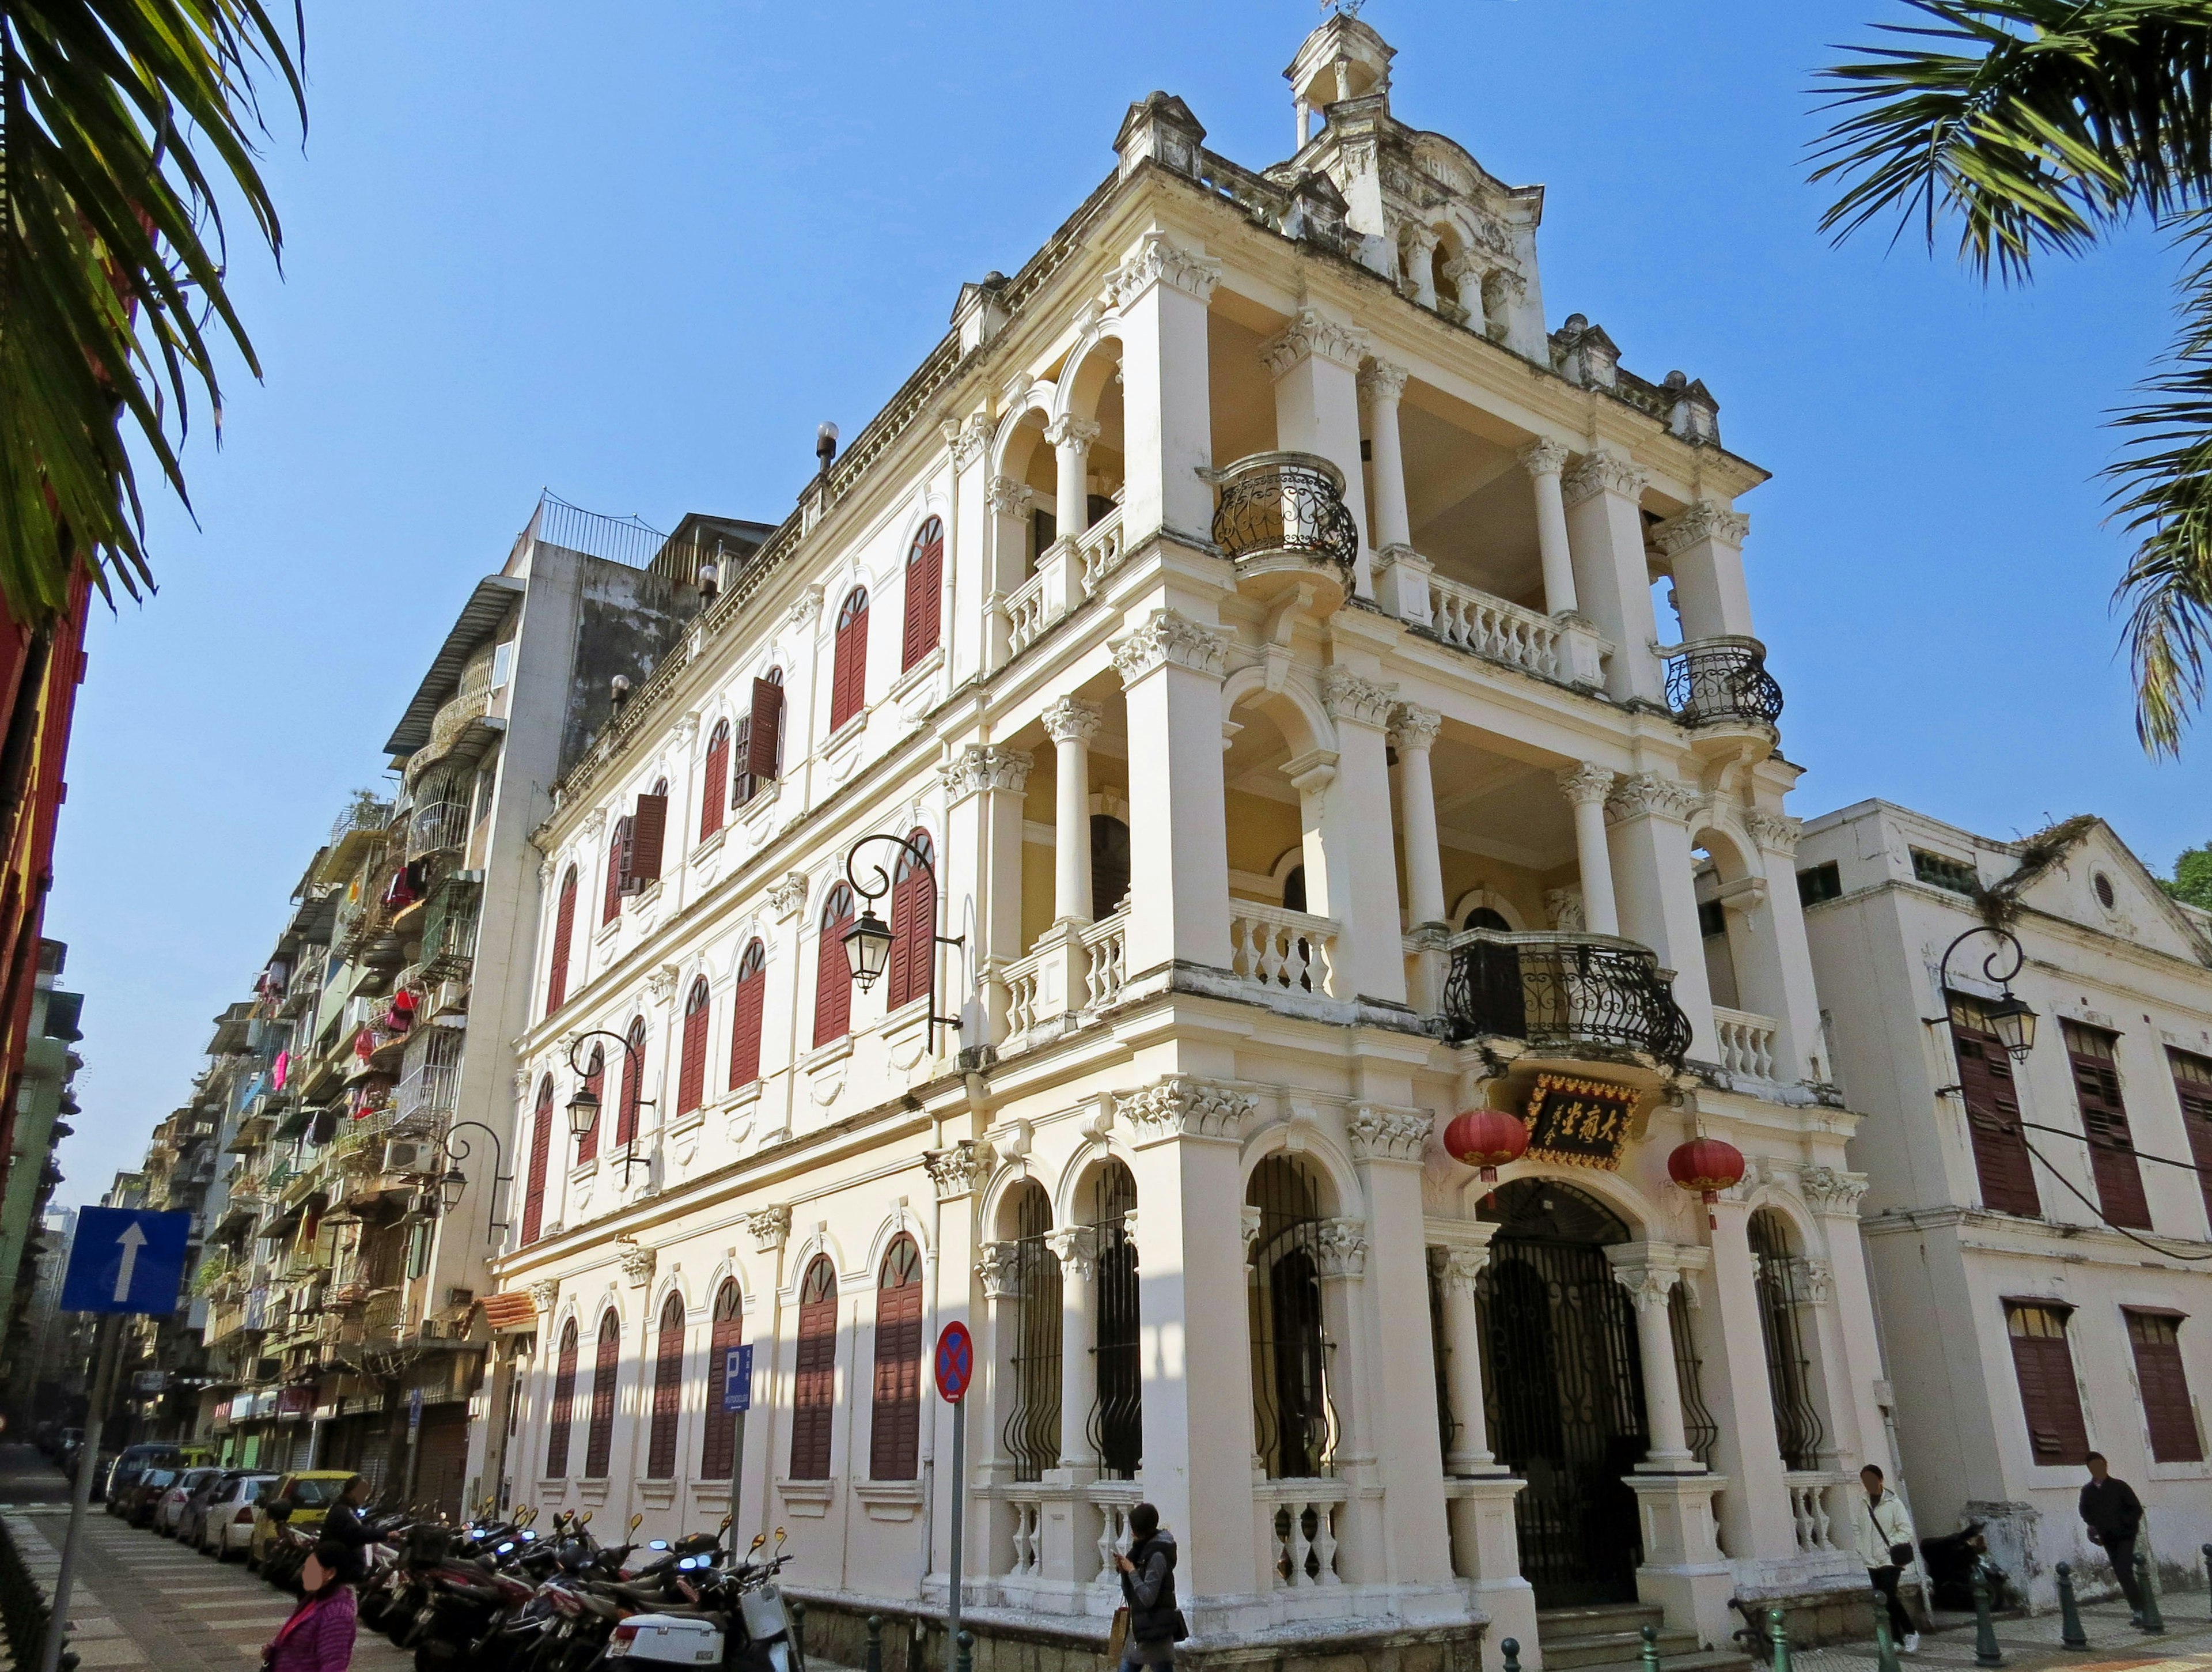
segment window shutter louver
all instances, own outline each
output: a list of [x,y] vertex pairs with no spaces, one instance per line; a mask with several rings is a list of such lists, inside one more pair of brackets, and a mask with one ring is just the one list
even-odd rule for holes
[[[902,853],[896,866],[891,899],[890,925],[893,939],[888,957],[888,1008],[896,1009],[933,990],[935,904],[932,872],[909,853]],[[933,848],[926,831],[916,830],[909,833],[906,841],[933,863]]]
[[781,729],[785,694],[779,678],[757,678],[753,681],[751,709],[747,724],[746,773],[756,783],[774,781],[780,776]]
[[848,957],[842,944],[842,935],[854,917],[854,897],[848,887],[841,883],[833,890],[823,912],[818,946],[814,1043],[817,1048],[843,1037],[849,1030],[853,978]]
[[626,847],[624,891],[632,892],[661,879],[668,800],[665,793],[653,793],[639,795],[635,814],[629,824]]
[[1992,1209],[2033,1218],[2039,1213],[2039,1200],[2027,1150],[2010,1059],[1996,1037],[1976,1025],[1979,1015],[1954,999],[1952,1004],[1952,1031],[1973,1155],[1984,1206]]
[[614,1137],[616,1147],[629,1146],[635,1137],[638,1124],[645,1067],[643,1052],[647,1034],[644,1018],[635,1018],[627,1036],[633,1049],[623,1054],[622,1094]]
[[586,1478],[600,1479],[606,1477],[610,1467],[620,1349],[619,1319],[611,1309],[603,1316],[598,1340],[584,1474]]
[[554,1087],[550,1075],[542,1080],[533,1114],[533,1125],[520,1243],[526,1245],[534,1243],[541,1233],[554,1116],[553,1104]]
[[2168,1056],[2192,1160],[2200,1170],[2197,1177],[2209,1219],[2212,1219],[2212,1060],[2169,1049]]
[[[726,1349],[742,1344],[742,1299],[735,1281],[725,1279],[715,1298],[708,1368],[707,1404],[704,1417],[701,1471],[703,1479],[727,1480],[732,1473],[733,1461],[732,1451],[737,1414],[723,1411]],[[761,1393],[757,1383],[756,1397]]]
[[827,1256],[817,1256],[807,1270],[802,1291],[794,1362],[793,1401],[790,1475],[794,1480],[828,1479],[832,1456],[832,1418],[835,1402],[837,1304],[835,1270]]
[[677,1114],[681,1116],[699,1109],[703,1102],[710,1006],[709,986],[703,976],[695,980],[686,1007],[684,1025]]
[[919,1249],[910,1237],[902,1236],[894,1241],[880,1270],[877,1300],[870,1476],[878,1480],[913,1480],[917,1476],[921,1337],[921,1282]]
[[578,1164],[596,1159],[601,1131],[606,1118],[604,1107],[605,1086],[605,1055],[602,1048],[594,1045],[584,1085],[592,1097],[602,1101],[601,1114],[580,1140],[577,1158]]
[[2128,1310],[2126,1316],[2154,1460],[2161,1462],[2199,1462],[2204,1459],[2179,1340],[2179,1318],[2166,1314]]
[[2070,1357],[2063,1310],[2028,1303],[2008,1305],[2008,1333],[2033,1462],[2039,1466],[2080,1465],[2089,1452],[2087,1432]]
[[903,615],[902,672],[912,669],[939,644],[942,608],[943,526],[939,520],[933,516],[917,535],[907,562]]
[[579,1344],[576,1322],[572,1319],[567,1322],[561,1335],[544,1472],[548,1478],[562,1478],[568,1474],[573,1422],[574,1392],[578,1366]]
[[684,1348],[684,1310],[680,1295],[672,1292],[664,1305],[659,1328],[647,1475],[653,1480],[667,1480],[674,1475],[678,1452]]
[[730,731],[727,720],[718,721],[711,737],[705,759],[702,791],[699,839],[702,842],[720,832],[729,797]]
[[617,821],[609,849],[602,923],[611,922],[621,914],[632,822],[627,816]]
[[572,864],[564,875],[556,905],[552,954],[547,999],[547,1014],[557,1012],[565,1002],[569,961],[571,954],[578,887],[577,870]]
[[742,958],[732,1000],[730,1085],[732,1090],[752,1083],[759,1078],[765,991],[764,945],[756,939]]
[[2066,1022],[2062,1024],[2100,1207],[2107,1221],[2115,1225],[2148,1231],[2152,1223],[2124,1108],[2113,1055],[2114,1036]]
[[862,708],[865,691],[868,597],[864,589],[856,588],[848,598],[840,611],[834,638],[830,733],[835,733]]

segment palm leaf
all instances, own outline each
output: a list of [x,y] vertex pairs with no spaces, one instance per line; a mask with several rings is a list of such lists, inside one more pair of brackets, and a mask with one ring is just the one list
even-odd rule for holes
[[233,190],[272,254],[281,254],[281,227],[255,162],[262,125],[256,80],[273,70],[304,122],[303,94],[294,45],[302,34],[296,0],[289,40],[260,0],[0,0],[0,601],[18,621],[40,622],[64,604],[75,566],[84,561],[105,594],[117,583],[134,597],[149,582],[140,495],[118,419],[134,427],[171,488],[190,506],[179,453],[198,390],[220,421],[221,394],[210,332],[228,339],[256,376],[259,363],[223,288],[227,248],[217,182]]

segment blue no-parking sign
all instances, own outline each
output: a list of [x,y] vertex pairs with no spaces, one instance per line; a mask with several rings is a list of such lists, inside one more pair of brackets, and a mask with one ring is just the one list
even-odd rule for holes
[[79,1211],[60,1303],[63,1310],[117,1314],[169,1314],[178,1309],[191,1214],[88,1207]]
[[724,1369],[725,1376],[722,1406],[725,1414],[743,1412],[750,1409],[753,1347],[751,1343],[726,1347]]

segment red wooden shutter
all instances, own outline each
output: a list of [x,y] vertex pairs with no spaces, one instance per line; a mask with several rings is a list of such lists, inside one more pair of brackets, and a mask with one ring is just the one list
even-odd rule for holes
[[616,1147],[629,1145],[635,1137],[638,1123],[645,1067],[643,1053],[647,1035],[645,1020],[641,1016],[635,1018],[627,1034],[632,1049],[623,1054],[622,1094],[614,1139]]
[[2114,1035],[2062,1021],[2101,1210],[2107,1220],[2114,1225],[2148,1230],[2152,1223],[2124,1108],[2113,1054]]
[[726,1349],[742,1344],[742,1300],[735,1280],[725,1280],[715,1297],[708,1365],[707,1394],[700,1471],[703,1479],[728,1480],[734,1467],[732,1450],[736,1420],[735,1414],[722,1411]]
[[2034,1462],[2039,1465],[2080,1465],[2087,1459],[2088,1443],[2066,1333],[2067,1313],[2064,1308],[2032,1302],[2006,1302],[2009,1339]]
[[793,1401],[790,1475],[794,1480],[827,1480],[831,1462],[832,1418],[835,1405],[837,1304],[835,1270],[827,1256],[818,1256],[807,1269],[802,1289],[794,1365]]
[[923,526],[911,548],[906,567],[902,672],[912,669],[939,644],[942,611],[943,526],[934,516]]
[[785,695],[781,680],[781,670],[774,670],[769,676],[754,679],[750,712],[747,725],[745,772],[753,783],[748,787],[748,793],[760,783],[775,780],[780,776],[781,739]]
[[710,1006],[709,987],[704,976],[696,979],[687,1002],[684,1024],[677,1113],[681,1116],[699,1109],[703,1101]]
[[2209,1218],[2212,1218],[2212,1060],[2173,1049],[2168,1055],[2192,1159],[2199,1170],[2198,1177]]
[[647,1478],[665,1480],[673,1476],[677,1462],[684,1351],[684,1308],[680,1295],[672,1291],[664,1305],[659,1329],[648,1450]]
[[584,1474],[586,1478],[604,1479],[609,1472],[620,1350],[620,1327],[617,1315],[611,1309],[603,1316],[598,1340]]
[[602,920],[603,924],[612,921],[620,915],[625,884],[625,870],[629,856],[631,820],[626,817],[617,821],[609,848]]
[[917,1478],[922,1314],[921,1262],[913,1238],[902,1235],[894,1241],[880,1269],[877,1299],[870,1478],[881,1481]]
[[630,892],[661,878],[668,800],[666,794],[659,791],[639,795],[630,830],[625,866],[624,890]]
[[552,1080],[549,1075],[542,1080],[535,1106],[520,1238],[524,1246],[535,1242],[541,1233],[554,1116]]
[[[605,1094],[605,1051],[595,1043],[589,1061],[589,1067],[584,1082],[585,1087],[594,1099],[603,1100]],[[603,1103],[601,1113],[580,1140],[577,1158],[578,1164],[593,1160],[597,1158],[600,1134],[605,1118]]]
[[1951,1000],[1952,1031],[1973,1153],[1984,1206],[1994,1210],[2032,1217],[2039,1214],[2039,1201],[2027,1146],[2010,1058],[1995,1036],[1984,1029],[1979,1007],[1955,996]]
[[565,1002],[569,961],[571,956],[578,885],[577,869],[572,865],[568,868],[561,887],[556,907],[547,1001],[547,1014],[557,1012]]
[[833,890],[823,914],[818,948],[814,1042],[817,1048],[844,1037],[849,1031],[853,979],[848,956],[842,943],[842,935],[854,917],[854,897],[848,887],[841,883]]
[[748,1085],[759,1079],[765,990],[764,946],[757,939],[749,945],[741,961],[732,1000],[730,1086],[733,1089]]
[[[911,853],[902,853],[896,866],[891,898],[890,926],[894,938],[888,957],[889,989],[887,1007],[897,1008],[930,992],[933,987],[935,915],[935,901],[932,872]],[[915,829],[906,838],[911,846],[933,862],[933,846],[927,832]]]
[[836,629],[833,654],[832,694],[830,730],[834,733],[860,710],[864,703],[868,600],[865,589],[855,588],[842,605]]
[[710,739],[705,759],[701,802],[700,840],[704,841],[721,830],[729,795],[730,729],[726,720],[718,721]]
[[573,1318],[565,1324],[560,1341],[544,1472],[547,1478],[562,1478],[568,1474],[573,1420],[573,1405],[579,1354],[578,1329]]
[[2164,1312],[2128,1310],[2126,1315],[2154,1459],[2162,1462],[2199,1462],[2204,1459],[2179,1341],[2179,1315]]

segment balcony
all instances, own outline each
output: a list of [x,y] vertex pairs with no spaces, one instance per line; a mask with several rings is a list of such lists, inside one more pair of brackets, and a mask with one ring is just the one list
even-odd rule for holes
[[461,850],[467,845],[471,823],[471,809],[465,800],[441,800],[418,807],[409,820],[405,852],[410,861],[439,853]]
[[1534,1048],[1634,1050],[1680,1067],[1691,1043],[1691,1029],[1651,952],[1634,942],[1604,935],[1548,932],[1522,933],[1476,929],[1453,937],[1443,1010],[1456,1037],[1486,1034],[1524,1040]]
[[1316,454],[1280,451],[1249,455],[1215,474],[1220,496],[1211,528],[1212,542],[1237,565],[1241,582],[1251,580],[1264,596],[1320,577],[1334,586],[1336,603],[1349,591],[1359,547],[1358,532],[1344,501],[1344,477],[1332,462]]
[[1765,646],[1757,639],[1743,635],[1724,635],[1689,641],[1661,653],[1666,657],[1666,688],[1668,704],[1677,720],[1689,727],[1727,723],[1773,727],[1784,708],[1782,689],[1765,667]]

